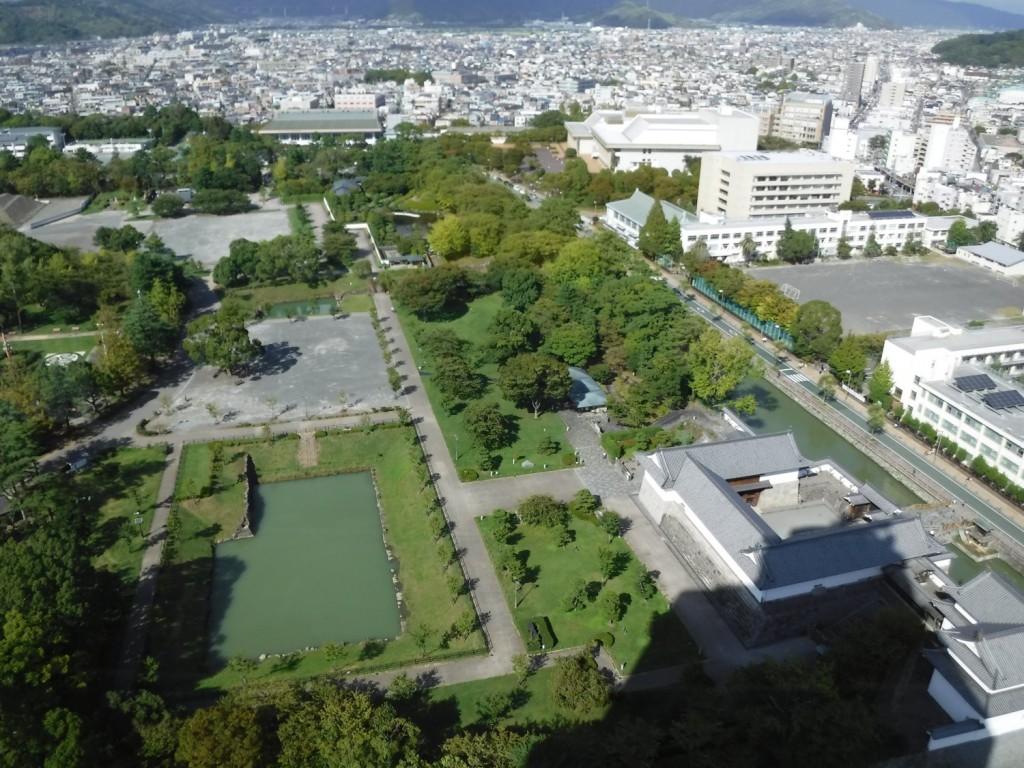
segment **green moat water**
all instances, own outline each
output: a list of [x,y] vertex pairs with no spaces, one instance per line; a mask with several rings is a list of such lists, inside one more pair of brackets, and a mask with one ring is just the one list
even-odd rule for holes
[[371,475],[362,473],[258,485],[254,508],[255,538],[222,543],[216,547],[210,621],[210,666],[216,668],[238,653],[253,659],[262,654],[288,653],[329,642],[355,642],[370,638],[392,638],[400,633],[399,608],[383,538],[382,525]]
[[757,399],[758,407],[754,415],[743,419],[757,435],[792,430],[801,453],[808,459],[830,458],[860,481],[870,483],[898,505],[907,506],[920,502],[919,498],[892,477],[878,464],[764,378],[752,378],[744,381],[735,393],[737,398],[751,393]]

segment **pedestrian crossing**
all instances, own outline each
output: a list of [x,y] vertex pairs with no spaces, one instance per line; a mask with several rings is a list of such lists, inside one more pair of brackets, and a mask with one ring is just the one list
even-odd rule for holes
[[810,382],[810,379],[801,373],[791,368],[786,369],[782,369],[782,373],[788,378],[797,383]]

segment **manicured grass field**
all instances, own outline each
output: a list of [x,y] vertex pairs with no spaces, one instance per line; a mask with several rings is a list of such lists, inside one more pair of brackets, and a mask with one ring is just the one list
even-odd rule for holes
[[[531,724],[555,721],[566,717],[566,713],[555,705],[551,691],[554,670],[550,666],[532,673],[522,687],[518,685],[516,676],[512,675],[434,688],[429,690],[429,701],[433,704],[453,703],[459,714],[459,727],[466,728],[480,723],[479,704],[487,696],[512,694],[513,706],[507,717],[498,722],[502,725],[517,725],[526,726]],[[607,712],[610,707],[591,712],[584,716],[574,715],[573,719],[577,721],[600,720]]]
[[[552,529],[540,526],[520,525],[510,540],[514,552],[526,552],[527,580],[518,591],[518,606],[512,613],[525,640],[529,622],[539,617],[548,617],[557,641],[556,650],[586,645],[605,633],[612,634],[614,643],[606,649],[627,674],[685,664],[698,660],[697,646],[659,593],[645,603],[636,592],[634,576],[640,565],[625,541],[620,536],[609,542],[606,534],[590,522],[571,517],[570,526],[576,540],[563,548],[556,546]],[[622,619],[611,626],[596,605],[599,593],[605,590],[619,594],[626,607]],[[561,604],[573,579],[582,578],[588,586],[588,601],[585,608],[566,613]],[[602,547],[611,547],[617,558],[618,573],[603,585],[597,550]],[[497,545],[493,535],[494,516],[486,516],[479,523],[493,563],[496,559]],[[514,607],[515,587],[504,572],[498,572],[510,607]]]
[[[94,561],[97,567],[118,574],[128,589],[138,580],[145,543],[142,533],[148,536],[161,478],[166,464],[166,451],[163,445],[137,449],[125,448],[89,466],[78,475],[79,482],[102,499],[93,535],[93,543],[100,552]],[[134,523],[137,516],[142,518],[141,524]]]
[[[450,453],[458,469],[478,469],[481,455],[474,445],[461,415],[461,410],[454,414],[449,413],[444,406],[440,395],[430,379],[430,364],[415,342],[417,333],[426,326],[449,327],[465,340],[482,347],[487,344],[487,329],[501,305],[501,296],[489,295],[470,303],[468,312],[461,317],[447,322],[426,323],[409,314],[398,311],[416,363],[421,369],[421,378]],[[565,425],[556,413],[543,413],[536,419],[531,411],[517,407],[504,397],[497,383],[498,364],[480,365],[476,370],[490,380],[491,385],[480,401],[498,403],[503,413],[513,418],[518,429],[514,443],[495,454],[500,458],[497,469],[499,476],[513,476],[565,467],[561,456],[574,453],[565,435]],[[540,453],[539,445],[549,435],[559,442],[559,451],[553,454]],[[521,467],[523,459],[534,463],[533,469]]]
[[49,339],[21,341],[16,338],[8,340],[13,354],[23,350],[30,350],[45,355],[55,353],[83,353],[83,358],[96,346],[96,336],[92,335],[72,336]]
[[[320,298],[331,298],[342,293],[348,294],[354,291],[368,292],[368,282],[364,279],[358,278],[350,272],[333,281],[313,286],[301,283],[255,287],[245,287],[228,290],[225,299],[241,305],[246,312],[251,313],[264,306],[289,302],[310,301]],[[358,295],[346,295],[342,301],[342,311],[348,312],[368,311],[372,299],[367,295]]]
[[[372,468],[376,478],[387,541],[400,566],[398,573],[403,600],[406,630],[424,624],[432,631],[426,650],[428,659],[483,652],[486,646],[479,630],[463,640],[453,638],[442,644],[443,636],[459,616],[472,608],[469,598],[461,595],[453,604],[439,560],[427,513],[432,501],[432,488],[425,486],[419,467],[420,450],[412,428],[378,428],[370,430],[332,433],[318,438],[319,460],[317,467],[301,467],[298,462],[298,439],[291,438],[223,444],[223,463],[219,476],[220,491],[200,500],[187,498],[209,483],[214,446],[207,444],[187,445],[182,459],[177,490],[181,527],[173,559],[161,569],[154,626],[150,635],[153,655],[161,662],[161,684],[172,693],[186,694],[194,689],[227,689],[245,680],[297,678],[423,661],[423,655],[408,631],[392,642],[347,645],[344,658],[331,660],[320,650],[282,659],[269,659],[251,672],[228,668],[210,676],[206,671],[208,598],[212,568],[212,543],[233,531],[241,516],[243,484],[239,480],[246,451],[252,456],[262,483]],[[323,589],[325,585],[310,585],[310,589]]]

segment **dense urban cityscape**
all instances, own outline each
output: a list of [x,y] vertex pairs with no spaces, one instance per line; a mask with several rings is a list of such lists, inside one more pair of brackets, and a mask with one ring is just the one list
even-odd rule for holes
[[654,28],[643,28],[549,19],[514,28],[465,28],[391,20],[263,19],[127,38],[0,46],[0,764],[62,766],[778,766],[1017,766],[1024,738],[1024,274],[1024,71],[1005,51],[1019,32],[961,37],[961,30],[758,26],[720,23]]

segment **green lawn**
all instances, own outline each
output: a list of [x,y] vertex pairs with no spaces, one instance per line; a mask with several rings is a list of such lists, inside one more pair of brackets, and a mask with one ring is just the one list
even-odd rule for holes
[[52,339],[20,341],[15,339],[9,341],[13,353],[22,350],[31,350],[44,355],[54,353],[67,353],[76,352],[86,355],[96,346],[96,337],[92,334],[91,335],[77,336],[60,337]]
[[[247,312],[252,313],[263,306],[290,302],[309,301],[321,298],[332,298],[339,294],[345,294],[342,303],[342,310],[348,312],[367,311],[372,301],[368,294],[368,281],[347,273],[338,279],[311,287],[303,283],[254,287],[235,288],[227,291],[225,299],[240,304]],[[365,295],[348,295],[357,290]],[[359,307],[366,306],[365,310]]]
[[[458,711],[460,729],[479,724],[479,703],[484,697],[495,694],[502,695],[513,694],[513,706],[507,717],[501,720],[498,724],[527,726],[531,724],[551,722],[567,717],[567,713],[557,707],[552,698],[551,689],[554,672],[552,666],[533,672],[522,687],[518,686],[516,676],[512,675],[429,689],[429,700],[433,705],[452,704]],[[607,713],[608,708],[594,711],[583,717],[574,714],[571,719],[578,721],[599,720]]]
[[298,206],[291,206],[288,211],[291,230],[293,235],[312,239],[314,234],[311,223],[308,217],[308,210],[306,219],[301,218]]
[[[501,306],[501,296],[489,295],[471,302],[468,313],[449,322],[426,323],[405,312],[397,311],[411,346],[415,363],[420,367],[425,389],[451,455],[458,469],[478,469],[481,456],[473,444],[460,413],[451,414],[445,409],[440,396],[430,379],[430,366],[423,353],[415,343],[417,332],[425,326],[450,327],[462,338],[478,346],[485,346],[487,342],[487,328]],[[498,402],[502,412],[514,419],[518,430],[515,442],[497,454],[500,458],[497,470],[498,476],[512,476],[563,468],[562,456],[574,452],[565,436],[565,425],[556,413],[543,413],[536,420],[531,411],[517,407],[504,398],[497,384],[498,365],[494,364],[483,364],[477,370],[491,381],[491,385],[481,402]],[[538,446],[549,434],[560,444],[558,452],[550,455],[541,453]],[[522,460],[533,462],[534,468],[522,468]]]
[[[94,561],[97,567],[118,574],[128,589],[138,580],[145,542],[140,532],[148,535],[152,521],[152,515],[166,462],[166,450],[164,446],[153,446],[147,448],[135,449],[125,448],[89,466],[78,475],[78,481],[95,497],[102,499],[93,535],[93,543],[98,554]],[[141,524],[134,523],[137,516],[143,517]]]
[[[151,652],[161,663],[163,685],[172,692],[185,694],[196,689],[225,689],[243,682],[241,673],[227,668],[211,676],[205,667],[208,597],[212,568],[212,543],[235,527],[241,514],[243,485],[238,481],[245,451],[252,456],[262,483],[371,468],[375,471],[388,543],[399,562],[406,629],[426,624],[433,630],[427,659],[485,651],[485,644],[480,631],[463,640],[452,639],[442,649],[442,636],[461,614],[473,607],[467,595],[451,602],[426,513],[432,499],[432,488],[425,488],[417,467],[421,452],[412,429],[396,427],[333,433],[319,438],[319,464],[306,469],[298,464],[298,441],[294,438],[224,444],[220,491],[208,498],[190,499],[186,488],[199,489],[209,481],[212,446],[204,444],[188,445],[182,458],[177,495],[182,522],[175,559],[161,570]],[[418,662],[424,659],[408,631],[388,643],[352,645],[343,661],[329,661],[321,651],[307,652],[285,663],[271,659],[245,675],[248,681],[295,678]]]
[[[646,603],[635,592],[634,574],[639,565],[627,543],[620,537],[609,543],[607,536],[594,524],[571,517],[570,528],[575,533],[575,541],[564,548],[555,545],[551,528],[520,525],[511,540],[514,551],[527,553],[528,580],[519,591],[519,607],[512,610],[522,637],[527,637],[526,626],[536,617],[548,617],[557,641],[556,650],[586,645],[603,633],[610,633],[615,641],[608,651],[618,664],[625,664],[625,673],[644,671],[689,663],[698,660],[698,647],[670,609],[664,597],[658,593]],[[627,605],[623,618],[612,627],[601,614],[594,601],[600,591],[609,589],[619,594]],[[586,608],[567,613],[561,605],[571,582],[579,577],[587,582],[590,598]],[[619,558],[620,572],[606,584],[602,584],[597,552],[600,547],[611,547]],[[488,516],[478,521],[493,561],[498,547],[493,535],[494,517]],[[513,606],[515,587],[501,571],[500,577],[509,605]]]

